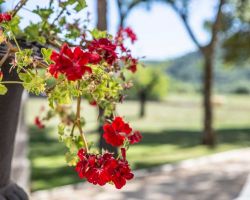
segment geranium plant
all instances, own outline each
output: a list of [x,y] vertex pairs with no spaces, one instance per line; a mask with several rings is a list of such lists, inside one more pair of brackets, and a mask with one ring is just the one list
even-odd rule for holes
[[[12,11],[0,14],[1,30],[1,45],[5,45],[7,49],[5,56],[1,60],[1,67],[10,56],[10,53],[14,55],[10,64],[10,74],[14,71],[18,74],[20,81],[6,81],[2,72],[0,70],[0,95],[7,94],[6,84],[21,84],[27,91],[36,95],[43,95],[47,97],[50,110],[41,116],[35,118],[35,123],[38,128],[44,128],[44,122],[58,115],[60,119],[58,126],[58,135],[59,141],[64,143],[68,150],[65,155],[68,166],[74,166],[80,178],[86,179],[90,183],[101,185],[112,182],[118,190],[123,187],[127,181],[134,177],[126,157],[126,152],[131,144],[141,141],[141,132],[132,129],[128,123],[115,112],[116,104],[122,102],[124,98],[123,92],[132,86],[131,82],[124,77],[127,72],[135,73],[138,60],[132,57],[130,50],[125,47],[124,41],[129,38],[133,44],[137,39],[131,28],[120,29],[115,37],[104,31],[88,30],[87,25],[90,19],[81,20],[75,19],[68,23],[67,18],[72,12],[76,13],[82,10],[86,5],[85,1],[50,1],[48,8],[37,8],[32,12],[40,16],[41,21],[36,24],[32,23],[23,30],[19,29],[20,18],[15,14],[24,6],[27,1],[21,0]],[[84,129],[85,120],[81,114],[82,110],[81,103],[83,99],[93,105],[97,105],[104,110],[103,136],[107,143],[120,149],[118,156],[106,151],[97,152],[90,147],[90,142],[86,140]],[[39,52],[35,52],[33,48],[24,48],[19,43],[20,37],[32,42],[40,43]],[[70,104],[73,108],[69,110]],[[76,99],[76,107],[74,103]]]

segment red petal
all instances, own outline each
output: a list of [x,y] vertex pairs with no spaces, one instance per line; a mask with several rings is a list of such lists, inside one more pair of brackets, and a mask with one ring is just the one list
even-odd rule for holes
[[65,44],[63,44],[60,54],[64,54],[70,58],[73,59],[74,55],[72,51],[66,42]]

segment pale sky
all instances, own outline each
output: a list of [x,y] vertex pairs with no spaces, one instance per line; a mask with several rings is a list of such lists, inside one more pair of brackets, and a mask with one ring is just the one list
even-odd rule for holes
[[[132,48],[132,51],[135,56],[140,57],[145,56],[147,60],[162,60],[179,56],[196,49],[185,30],[181,21],[172,9],[168,5],[161,3],[154,3],[149,10],[143,5],[139,6],[132,11],[126,21],[126,25],[132,27],[138,36],[138,40]],[[203,26],[204,19],[211,19],[214,15],[215,7],[217,3],[217,0],[193,0],[190,9],[190,18],[189,20],[192,27],[195,31],[196,36],[202,43],[206,42],[209,36],[204,29]],[[118,25],[118,18],[116,0],[108,0],[109,33],[110,32],[114,34],[116,32]],[[87,0],[88,8],[83,12],[86,14],[88,10],[92,15],[91,27],[94,27],[96,22],[96,0]],[[31,21],[35,22],[40,19],[26,10],[21,10],[20,15],[23,17],[22,26],[26,26]],[[26,7],[29,9],[35,8],[38,4],[40,5],[42,1],[44,6],[48,0],[30,0]],[[11,2],[18,2],[14,0],[8,0],[8,7],[10,10],[13,5],[16,5]]]

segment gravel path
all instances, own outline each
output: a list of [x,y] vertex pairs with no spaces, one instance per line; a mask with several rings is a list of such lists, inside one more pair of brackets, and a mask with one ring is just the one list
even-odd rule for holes
[[103,187],[94,186],[86,183],[56,188],[51,190],[35,192],[31,196],[31,200],[232,200],[238,196],[250,172],[250,148],[247,148],[213,155],[201,158],[184,161],[176,165],[166,165],[148,170],[140,170],[136,172],[136,178],[130,182],[121,190],[114,189],[113,186],[108,185]]

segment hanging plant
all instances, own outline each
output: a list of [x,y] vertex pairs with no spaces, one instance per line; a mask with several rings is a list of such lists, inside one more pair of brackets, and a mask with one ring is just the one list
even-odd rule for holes
[[[16,71],[20,80],[16,81],[5,80],[5,76],[0,70],[0,94],[4,96],[7,92],[6,84],[21,84],[29,93],[46,96],[50,110],[42,117],[35,117],[35,123],[38,128],[44,128],[46,121],[57,116],[61,119],[58,128],[58,137],[60,142],[64,143],[68,150],[65,155],[68,165],[74,167],[80,178],[101,186],[111,182],[116,188],[120,189],[134,176],[126,157],[126,152],[131,145],[140,141],[142,137],[139,131],[133,129],[122,117],[117,115],[115,108],[117,103],[122,103],[124,96],[123,92],[132,86],[131,82],[126,79],[124,74],[130,72],[135,74],[138,60],[132,57],[130,50],[125,47],[124,40],[130,39],[133,44],[137,39],[131,28],[121,29],[115,37],[104,31],[92,30],[87,30],[88,19],[84,20],[76,19],[69,23],[66,18],[71,14],[81,11],[86,5],[85,1],[65,1],[55,5],[51,0],[47,8],[37,8],[32,12],[40,16],[41,21],[36,24],[31,24],[23,30],[19,29],[20,19],[16,14],[28,1],[20,1],[12,12],[0,13],[1,37],[1,44],[7,48],[6,54],[1,59],[1,67],[6,60],[12,57],[9,73]],[[84,128],[85,120],[82,115],[84,109],[80,106],[83,100],[88,102],[92,105],[97,105],[103,109],[106,117],[103,126],[103,136],[106,142],[120,150],[117,156],[110,152],[106,151],[97,152],[91,148],[90,142],[86,140]],[[33,48],[24,48],[18,43],[20,35],[27,41],[40,43],[44,46],[38,54]]]

